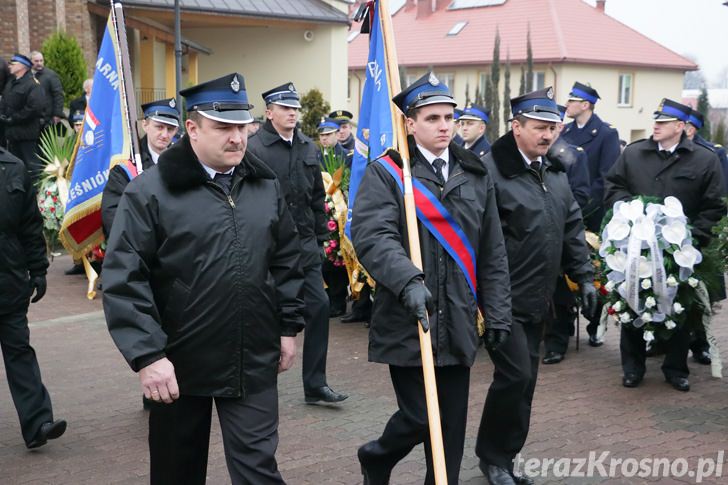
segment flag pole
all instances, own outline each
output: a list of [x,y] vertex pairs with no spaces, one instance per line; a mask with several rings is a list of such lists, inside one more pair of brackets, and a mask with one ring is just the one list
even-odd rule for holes
[[[418,329],[425,388],[425,392],[435,481],[436,485],[447,485],[447,479],[442,434],[438,397],[430,332],[424,332],[421,324]],[[403,166],[405,214],[411,260],[418,269],[423,269],[412,180],[412,176],[409,158],[409,148],[404,116],[396,114],[396,106],[392,109],[395,125],[395,133],[396,147],[401,155]],[[379,8],[381,25],[384,42],[388,77],[390,88],[401,85],[392,24],[388,0],[380,0]]]
[[122,3],[112,1],[112,6],[111,10],[112,20],[116,34],[119,47],[119,53],[121,69],[120,75],[122,83],[122,106],[126,114],[127,125],[131,138],[131,158],[135,165],[139,174],[143,171],[139,146],[139,140],[137,128],[137,108],[128,51],[128,42]]

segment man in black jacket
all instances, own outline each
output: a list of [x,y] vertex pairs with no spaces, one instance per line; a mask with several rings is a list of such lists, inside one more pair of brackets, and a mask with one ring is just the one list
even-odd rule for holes
[[54,421],[50,397],[41,380],[40,371],[34,349],[30,346],[27,313],[29,302],[37,302],[44,296],[46,289],[46,272],[48,265],[45,242],[42,233],[43,222],[38,208],[35,189],[21,161],[0,147],[0,246],[2,250],[0,254],[0,342],[9,386],[19,418],[23,437],[28,448],[36,448],[45,444],[47,440],[60,437],[66,429],[66,422],[62,420]]
[[[360,261],[377,283],[369,336],[369,360],[389,365],[390,374],[399,409],[389,420],[381,436],[358,449],[365,484],[388,484],[392,468],[417,445],[424,442],[427,461],[426,484],[434,484],[433,471],[417,321],[425,322],[428,314],[439,400],[448,483],[457,484],[463,452],[470,374],[479,342],[476,326],[478,307],[482,308],[486,321],[485,339],[487,347],[494,349],[506,341],[510,330],[510,294],[506,255],[491,175],[476,155],[452,142],[453,120],[455,102],[447,87],[430,72],[396,96],[393,101],[406,117],[407,128],[412,135],[409,144],[413,178],[420,184],[423,195],[437,200],[452,222],[446,226],[462,235],[443,243],[422,221],[418,224],[423,270],[415,266],[410,257],[401,177],[395,173],[402,160],[384,158],[367,166],[353,212],[352,240]],[[459,245],[469,250],[452,253],[451,249]]]
[[44,65],[44,58],[42,53],[37,51],[32,51],[30,57],[33,66],[32,70],[35,77],[39,82],[44,91],[45,97],[45,101],[43,113],[44,121],[46,125],[54,125],[60,122],[64,115],[63,109],[64,105],[64,93],[62,84],[57,73]]
[[561,120],[551,87],[511,99],[512,129],[494,143],[484,162],[493,178],[500,219],[508,255],[513,313],[510,339],[499,349],[489,351],[495,366],[494,378],[486,398],[476,446],[481,468],[490,484],[505,485],[531,482],[527,477],[517,477],[513,470],[513,460],[522,448],[527,438],[540,358],[539,351],[545,321],[551,310],[551,301],[558,275],[563,270],[574,281],[579,283],[585,314],[590,315],[596,305],[596,292],[593,282],[593,270],[586,245],[581,211],[572,194],[564,167],[546,157]]
[[339,130],[337,133],[337,140],[348,152],[354,154],[356,140],[352,128],[352,124],[353,114],[346,110],[338,110],[330,113],[327,117],[334,119],[339,125]]
[[[712,228],[726,213],[721,167],[717,155],[710,150],[694,143],[685,135],[685,125],[689,118],[691,108],[668,99],[663,100],[654,114],[655,120],[652,137],[628,145],[606,177],[605,194],[605,205],[611,208],[617,200],[627,201],[636,196],[675,197],[679,199],[692,230],[692,235],[701,247],[707,247],[712,237]],[[646,348],[642,329],[621,326],[620,347],[623,371],[623,386],[636,388],[642,380],[645,372]],[[678,328],[666,344],[666,354],[662,368],[666,381],[679,391],[689,391],[687,358],[689,345],[688,328],[684,325]]]
[[248,147],[249,151],[264,161],[275,173],[281,184],[281,188],[299,232],[303,252],[301,262],[305,277],[303,293],[306,324],[303,348],[303,368],[302,372],[305,401],[310,404],[321,402],[332,403],[343,401],[348,396],[331,389],[327,383],[326,370],[329,330],[329,303],[322,278],[322,263],[325,258],[323,242],[328,236],[324,206],[325,196],[317,148],[313,141],[296,128],[300,107],[300,97],[292,83],[286,83],[262,94],[266,107],[266,121],[262,128],[251,138]]
[[[162,152],[168,148],[179,127],[180,113],[177,108],[175,98],[168,98],[141,105],[144,116],[142,127],[145,133],[140,141],[139,146],[142,169],[146,170],[156,165]],[[109,177],[102,196],[102,219],[104,234],[108,237],[120,199],[131,178],[122,165],[116,165],[110,170]]]
[[467,105],[458,118],[458,122],[460,127],[460,133],[462,141],[461,146],[471,151],[481,158],[485,156],[490,150],[490,144],[485,136],[487,125],[490,121],[490,112],[487,108],[472,104]]
[[133,370],[139,374],[145,396],[157,402],[150,411],[149,438],[152,484],[205,484],[213,399],[219,416],[228,468],[233,483],[283,483],[276,462],[278,413],[277,374],[291,367],[295,354],[295,335],[303,328],[301,292],[300,247],[296,231],[275,174],[260,160],[246,151],[247,125],[252,119],[242,76],[236,73],[181,91],[188,104],[187,136],[161,155],[159,163],[132,181],[124,192],[113,224],[104,264],[104,309],[112,338]]
[[9,151],[22,160],[33,181],[39,177],[43,167],[42,163],[36,155],[38,141],[42,127],[44,96],[42,88],[31,72],[31,61],[25,55],[15,54],[9,62],[9,69],[12,77],[6,84],[0,104],[0,123],[4,124],[6,138]]

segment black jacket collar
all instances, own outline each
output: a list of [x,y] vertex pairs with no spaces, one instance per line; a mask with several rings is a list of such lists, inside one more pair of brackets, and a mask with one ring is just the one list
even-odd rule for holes
[[[693,152],[695,148],[695,145],[693,141],[689,139],[683,131],[680,141],[676,147],[674,152],[685,151]],[[642,146],[643,150],[652,151],[659,151],[659,146],[652,136],[648,139],[648,143]]]
[[[183,136],[179,141],[160,155],[158,166],[162,180],[169,189],[175,191],[184,191],[205,184],[209,178],[198,159],[190,144],[189,137]],[[234,174],[241,178],[252,178],[275,179],[275,174],[261,160],[247,150],[241,163],[235,170]]]
[[[285,143],[279,134],[273,126],[271,120],[266,120],[261,129],[255,135],[261,137],[261,142],[266,146],[270,146],[279,141]],[[299,143],[304,144],[309,143],[311,140],[302,133],[297,127],[294,131],[293,144]]]
[[[503,136],[494,142],[491,148],[491,153],[496,166],[503,176],[509,178],[513,178],[517,176],[528,172],[523,157],[518,149],[513,131],[509,131]],[[565,171],[563,166],[544,156],[542,159],[545,169],[555,171]]]

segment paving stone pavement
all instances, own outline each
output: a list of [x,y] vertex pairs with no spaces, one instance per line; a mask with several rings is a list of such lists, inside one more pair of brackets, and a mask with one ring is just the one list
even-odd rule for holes
[[[30,309],[32,343],[38,355],[44,381],[52,397],[55,414],[69,421],[67,434],[35,452],[24,448],[7,386],[0,384],[0,484],[135,484],[148,482],[147,417],[141,406],[141,393],[136,376],[129,370],[106,330],[99,297],[93,301],[85,300],[85,278],[61,274],[71,263],[66,256],[55,259],[50,269],[48,296]],[[685,458],[694,473],[700,459],[715,458],[728,447],[728,383],[710,377],[710,368],[691,363],[691,392],[678,393],[662,381],[659,358],[649,358],[646,379],[637,390],[621,387],[617,328],[609,327],[603,348],[588,348],[582,331],[582,347],[578,353],[572,348],[562,364],[541,367],[534,403],[531,432],[523,453],[525,459],[588,458],[590,451],[597,457],[608,451],[605,469],[609,471],[609,459]],[[361,484],[355,448],[378,435],[396,406],[386,366],[367,362],[367,330],[360,324],[344,324],[331,320],[328,378],[332,388],[351,394],[348,400],[336,407],[304,405],[300,376],[300,351],[295,368],[280,377],[280,444],[277,456],[284,479],[291,484]],[[484,484],[473,449],[482,407],[493,370],[486,352],[481,352],[471,373],[471,385],[465,455],[462,463],[461,484]],[[535,480],[538,484],[647,483],[696,483],[696,476],[644,478],[624,477],[618,464],[615,477],[567,478],[555,476],[556,467]],[[424,453],[420,445],[394,469],[392,484],[421,484],[424,476]],[[214,417],[207,479],[209,484],[229,484],[219,428]],[[728,356],[728,310],[719,312],[714,320],[718,341]],[[702,483],[727,483],[724,477],[703,478]],[[720,464],[722,475],[728,475],[728,467]],[[0,367],[0,380],[5,380],[4,368]]]

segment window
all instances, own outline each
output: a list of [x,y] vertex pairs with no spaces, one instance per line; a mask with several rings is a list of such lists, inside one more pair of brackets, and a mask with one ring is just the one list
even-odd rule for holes
[[541,72],[535,71],[537,72],[533,72],[533,77],[532,82],[533,90],[539,90],[544,88],[545,86],[545,72]]
[[631,73],[619,73],[619,85],[618,106],[632,106],[633,76]]
[[419,76],[412,74],[406,74],[405,79],[405,87],[407,87],[413,84],[420,76]]
[[454,74],[452,73],[444,73],[440,74],[436,74],[436,76],[442,84],[443,84],[448,87],[451,93],[454,91]]
[[486,84],[490,77],[490,73],[481,73],[480,76],[479,89],[479,93],[482,99],[485,99],[486,85]]
[[460,33],[467,24],[469,22],[465,21],[460,21],[455,24],[450,30],[447,34],[449,36],[455,36]]

